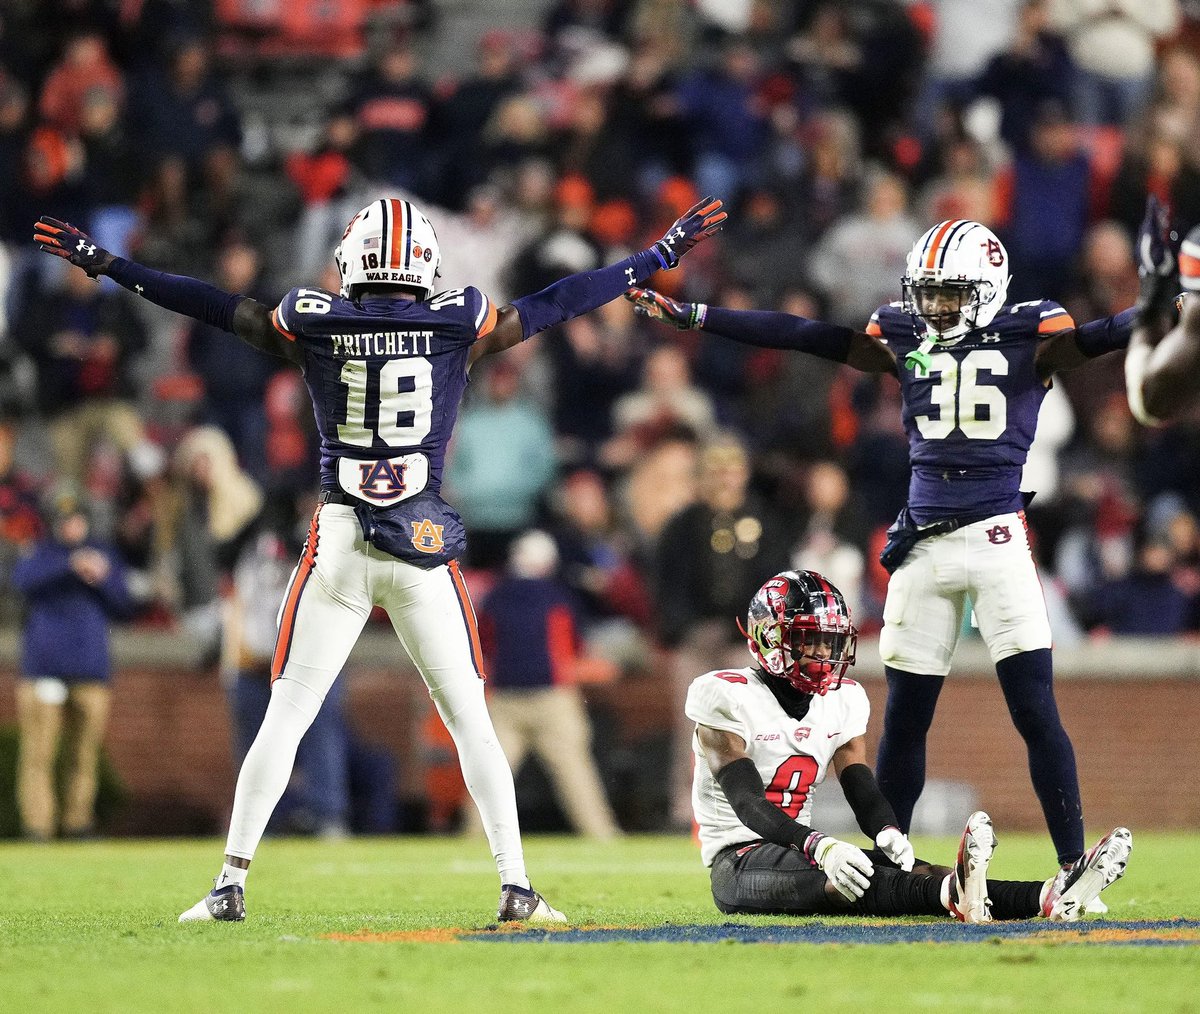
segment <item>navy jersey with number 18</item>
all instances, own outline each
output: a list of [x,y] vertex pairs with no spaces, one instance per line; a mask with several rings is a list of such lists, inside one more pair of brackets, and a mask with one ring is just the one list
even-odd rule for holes
[[467,360],[471,346],[495,327],[498,312],[488,297],[474,287],[443,291],[422,302],[386,297],[352,300],[313,287],[290,290],[271,315],[276,329],[303,349],[303,374],[310,394],[321,445],[321,480],[323,489],[342,488],[371,502],[386,503],[427,490],[436,493],[440,487],[445,455],[467,381]]
[[919,346],[924,331],[914,327],[914,317],[897,303],[881,307],[867,324],[866,333],[879,337],[895,351],[903,403],[903,420],[909,442],[912,471],[908,507],[917,525],[966,514],[997,515],[1020,510],[1024,503],[1019,489],[1022,470],[1035,435],[1039,410],[1047,389],[1035,366],[1039,341],[1075,326],[1064,307],[1052,301],[1033,301],[1002,307],[988,326],[969,331],[959,339],[939,344],[930,356],[930,371],[922,377],[904,364],[905,356]]

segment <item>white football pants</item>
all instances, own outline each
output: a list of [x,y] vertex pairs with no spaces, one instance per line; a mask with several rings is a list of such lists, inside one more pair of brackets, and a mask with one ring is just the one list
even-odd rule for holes
[[456,563],[423,571],[366,544],[352,507],[324,503],[315,512],[301,560],[291,578],[280,612],[271,700],[262,725],[239,773],[226,851],[228,855],[251,859],[291,775],[297,747],[347,658],[374,606],[385,609],[401,644],[419,670],[437,709],[455,743],[466,785],[477,807],[503,883],[526,884],[513,778],[485,705],[481,655],[474,609]]

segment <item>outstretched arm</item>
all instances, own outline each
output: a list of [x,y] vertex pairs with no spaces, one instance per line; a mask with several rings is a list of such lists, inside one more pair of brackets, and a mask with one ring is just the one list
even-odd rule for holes
[[900,831],[893,808],[883,795],[867,762],[865,737],[857,736],[845,743],[836,750],[832,759],[841,787],[860,827],[892,861],[905,870],[910,872],[914,863],[914,851],[906,835]]
[[847,364],[866,373],[895,373],[895,356],[891,349],[876,337],[844,327],[780,312],[734,310],[698,303],[682,303],[651,290],[632,288],[625,294],[639,312],[682,329],[704,330],[741,343],[760,347],[804,352],[829,360]]
[[94,278],[106,274],[125,288],[165,308],[233,333],[259,350],[301,364],[301,351],[272,325],[270,309],[254,300],[239,294],[232,294],[194,278],[159,272],[132,261],[117,257],[95,244],[87,234],[69,224],[44,215],[35,226],[34,240],[42,251],[64,258]]
[[481,357],[512,347],[534,334],[603,305],[618,297],[629,287],[644,282],[657,271],[675,267],[686,253],[699,243],[720,231],[727,216],[719,199],[709,197],[701,201],[674,223],[664,236],[650,247],[616,264],[592,271],[571,275],[534,294],[524,296],[499,309],[496,327],[471,348],[469,365]]
[[1053,374],[1078,367],[1100,356],[1125,349],[1129,344],[1135,321],[1135,308],[1130,308],[1115,315],[1091,321],[1077,327],[1053,334],[1039,345],[1035,361],[1039,377],[1046,382]]

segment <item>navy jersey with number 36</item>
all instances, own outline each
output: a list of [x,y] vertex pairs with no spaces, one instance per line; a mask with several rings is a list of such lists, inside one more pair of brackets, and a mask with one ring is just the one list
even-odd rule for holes
[[903,403],[903,419],[909,442],[912,470],[908,507],[918,525],[963,514],[1003,514],[1023,508],[1019,486],[1023,467],[1036,431],[1038,413],[1047,388],[1035,369],[1039,341],[1075,326],[1068,312],[1054,301],[1034,301],[1002,307],[988,326],[969,331],[962,338],[938,346],[931,354],[929,374],[921,376],[904,364],[906,354],[917,348],[923,336],[914,326],[914,317],[895,303],[880,308],[872,317],[866,333],[879,337],[895,351]]
[[445,454],[468,378],[467,361],[471,346],[495,327],[498,312],[488,297],[474,287],[443,291],[422,302],[385,297],[350,300],[314,287],[290,290],[272,313],[274,327],[304,350],[303,372],[311,398],[321,443],[322,488],[338,488],[338,461],[377,462],[409,456],[426,459],[427,472],[421,487],[436,493],[440,486]]

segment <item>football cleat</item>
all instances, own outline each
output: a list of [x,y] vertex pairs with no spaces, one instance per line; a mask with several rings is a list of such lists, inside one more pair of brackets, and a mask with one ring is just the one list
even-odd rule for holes
[[1101,892],[1124,874],[1132,845],[1132,834],[1127,828],[1119,827],[1108,834],[1072,865],[1063,869],[1050,881],[1042,906],[1042,914],[1053,921],[1076,921]]
[[230,885],[219,890],[215,889],[179,916],[179,922],[204,921],[243,921],[246,916],[243,888],[237,885]]
[[502,886],[497,915],[498,922],[566,923],[567,919],[564,914],[556,910],[536,891],[506,884]]
[[996,839],[991,819],[987,813],[978,810],[969,817],[963,832],[952,876],[950,895],[950,913],[958,920],[965,923],[987,923],[992,921],[987,883],[987,868],[996,845]]

